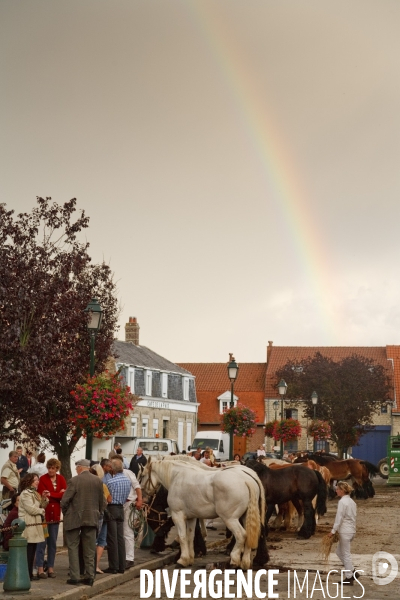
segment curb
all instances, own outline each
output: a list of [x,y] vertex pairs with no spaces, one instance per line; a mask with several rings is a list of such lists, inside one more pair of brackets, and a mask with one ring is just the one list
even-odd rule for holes
[[[37,600],[80,600],[92,597],[116,587],[138,577],[142,568],[153,570],[161,568],[166,565],[173,563],[178,556],[177,552],[172,552],[168,554],[150,561],[147,561],[130,569],[123,574],[110,575],[95,582],[92,587],[86,585],[78,586],[64,592],[53,595],[32,595],[32,599]],[[16,594],[3,592],[0,596],[2,600],[16,600],[22,596],[30,597],[30,592],[25,594],[17,593]]]

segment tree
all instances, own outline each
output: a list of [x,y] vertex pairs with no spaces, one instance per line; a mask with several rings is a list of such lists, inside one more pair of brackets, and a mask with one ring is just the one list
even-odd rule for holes
[[39,442],[42,437],[52,446],[62,462],[64,475],[70,476],[70,456],[76,445],[68,417],[73,401],[70,392],[79,383],[83,383],[89,371],[90,343],[84,310],[92,297],[98,297],[104,311],[102,327],[96,338],[96,373],[103,371],[107,359],[111,354],[118,313],[112,272],[107,264],[92,264],[88,251],[89,243],[78,240],[83,230],[88,227],[89,219],[83,211],[76,216],[76,198],[61,205],[51,202],[51,198],[37,198],[37,205],[30,214],[24,213],[14,216],[14,211],[7,209],[5,204],[0,204],[0,400],[2,408],[0,412],[0,441],[14,440]]
[[382,365],[362,356],[354,354],[336,362],[320,353],[316,353],[314,357],[309,357],[305,360],[289,362],[276,373],[277,381],[282,378],[288,383],[287,398],[293,401],[302,401],[304,408],[304,417],[313,418],[314,410],[311,399],[312,392],[316,390],[318,394],[318,418],[328,422],[331,427],[331,439],[336,443],[340,457],[345,448],[356,444],[360,436],[372,427],[374,415],[388,399],[392,389],[387,371]]

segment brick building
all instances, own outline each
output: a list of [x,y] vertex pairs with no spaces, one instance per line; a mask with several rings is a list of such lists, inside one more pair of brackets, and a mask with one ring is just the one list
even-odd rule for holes
[[[213,430],[220,430],[220,419],[224,409],[229,408],[231,397],[231,390],[227,372],[227,363],[179,363],[179,366],[188,371],[196,378],[197,399],[199,403],[198,420],[198,431]],[[264,406],[266,367],[266,363],[240,363],[238,375],[234,385],[234,404],[238,402],[256,411],[259,420],[256,432],[246,444],[246,440],[242,438],[235,438],[234,451],[242,455],[248,450],[256,450],[259,445],[264,442],[264,421],[265,411]]]

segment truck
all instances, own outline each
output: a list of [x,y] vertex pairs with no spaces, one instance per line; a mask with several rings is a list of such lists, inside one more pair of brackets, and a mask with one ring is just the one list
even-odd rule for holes
[[229,458],[230,442],[230,438],[229,434],[218,431],[198,431],[190,447],[188,448],[193,450],[199,447],[203,450],[207,447],[211,448],[217,461],[228,460]]
[[138,437],[133,440],[133,455],[135,455],[138,447],[141,447],[145,456],[170,455],[172,451],[175,454],[179,454],[179,447],[177,441],[173,439],[168,438],[146,437]]

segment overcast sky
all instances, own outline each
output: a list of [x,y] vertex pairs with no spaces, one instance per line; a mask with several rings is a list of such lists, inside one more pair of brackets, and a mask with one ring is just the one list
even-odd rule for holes
[[268,339],[276,345],[383,345],[400,343],[399,203],[400,179],[400,2],[396,0],[269,0],[2,0],[0,7],[1,114],[0,200],[18,212],[32,209],[37,195],[50,196],[60,204],[74,196],[92,219],[87,235],[93,259],[108,261],[115,273],[122,310],[118,338],[123,339],[123,326],[130,315],[139,318],[141,343],[175,362],[226,362],[231,351],[239,362],[264,362]]

